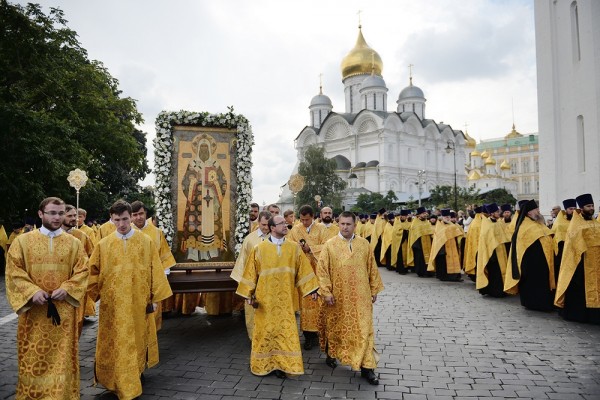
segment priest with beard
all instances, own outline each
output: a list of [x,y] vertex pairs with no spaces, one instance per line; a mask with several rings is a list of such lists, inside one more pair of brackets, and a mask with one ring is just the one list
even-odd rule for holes
[[493,203],[485,206],[486,213],[490,216],[482,218],[481,230],[477,252],[476,273],[476,289],[483,295],[488,295],[494,297],[505,297],[504,288],[504,275],[507,263],[507,255],[510,239],[500,222],[500,210],[497,204]]
[[395,217],[393,212],[389,212],[386,217],[387,221],[385,225],[384,230],[381,236],[382,240],[380,255],[380,259],[381,263],[385,266],[387,270],[392,270],[396,268],[396,263],[392,263],[392,248]]
[[585,194],[575,198],[581,211],[574,213],[567,231],[556,292],[555,305],[563,309],[561,315],[564,319],[573,321],[600,324],[600,288],[598,284],[600,279],[598,265],[600,265],[600,222],[594,218],[594,204],[591,194]]
[[473,282],[476,280],[477,250],[478,252],[479,241],[483,216],[481,206],[474,207],[474,215],[466,235],[463,260],[463,268],[465,272]]
[[399,219],[394,222],[394,235],[392,243],[392,264],[396,264],[396,272],[403,275],[408,272],[406,260],[407,254],[407,247],[409,231],[411,223],[408,219],[410,211],[403,208],[400,213]]
[[432,237],[434,231],[433,226],[429,223],[427,210],[423,207],[419,207],[417,210],[417,218],[413,219],[409,233],[408,241],[407,262],[407,266],[414,266],[415,271],[419,277],[430,277],[433,275],[427,271],[427,267],[429,260],[429,256],[431,251]]
[[510,294],[515,294],[519,293],[522,306],[528,309],[542,311],[552,311],[555,287],[554,270],[554,253],[553,242],[548,229],[540,216],[539,208],[535,200],[530,200],[522,206],[515,228],[515,232],[512,237],[508,266],[505,279],[505,291]]
[[555,257],[554,264],[554,273],[555,279],[557,282],[559,276],[561,260],[563,252],[564,244],[566,237],[567,231],[573,216],[573,214],[576,209],[577,204],[575,199],[567,199],[563,201],[564,210],[559,212],[554,221],[551,231],[553,235],[553,240]]

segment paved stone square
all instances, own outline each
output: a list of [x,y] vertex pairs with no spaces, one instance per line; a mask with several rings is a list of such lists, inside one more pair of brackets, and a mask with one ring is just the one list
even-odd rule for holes
[[[520,306],[518,296],[499,299],[480,296],[469,279],[459,283],[440,282],[434,278],[423,279],[411,274],[404,276],[380,269],[386,287],[375,305],[376,346],[381,357],[379,365],[380,386],[371,386],[344,365],[331,370],[318,350],[304,351],[305,375],[283,381],[273,376],[255,377],[249,371],[249,344],[242,316],[210,318],[200,311],[191,316],[167,318],[159,335],[161,364],[147,371],[142,399],[337,399],[506,399],[600,399],[600,327],[563,321],[557,314],[529,311]],[[3,281],[0,287],[0,399],[13,398],[16,381],[16,319],[11,319]],[[103,388],[92,386],[96,323],[85,324],[80,346],[82,399],[109,399]]]

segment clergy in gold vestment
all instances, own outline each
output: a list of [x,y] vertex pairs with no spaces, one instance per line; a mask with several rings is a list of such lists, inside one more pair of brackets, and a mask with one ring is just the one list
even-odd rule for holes
[[333,210],[329,207],[323,207],[320,213],[321,217],[321,224],[324,228],[324,235],[323,242],[325,242],[329,239],[336,236],[339,232],[339,227],[334,223],[333,218]]
[[466,274],[474,278],[475,280],[477,261],[477,252],[479,244],[482,221],[483,216],[481,212],[483,207],[475,207],[475,215],[466,234],[465,243],[463,262],[463,268]]
[[584,194],[576,198],[580,211],[574,213],[567,232],[556,292],[555,305],[562,308],[561,316],[567,320],[600,324],[600,222],[593,218],[594,210],[594,204],[591,194]]
[[256,375],[263,376],[273,372],[280,378],[285,378],[285,374],[298,375],[304,373],[303,363],[294,309],[294,298],[297,294],[297,290],[304,296],[311,294],[310,301],[315,301],[318,282],[309,261],[297,243],[285,240],[287,232],[287,224],[282,216],[276,215],[269,220],[270,238],[261,242],[253,248],[247,260],[242,278],[237,289],[237,294],[247,299],[250,304],[256,306],[250,364],[251,372]]
[[386,217],[387,222],[384,227],[383,232],[381,236],[381,240],[380,261],[388,270],[392,270],[396,267],[395,263],[392,263],[393,256],[392,255],[392,246],[394,229],[394,225],[395,217],[393,212],[389,212]]
[[554,221],[551,231],[553,238],[553,244],[555,256],[554,261],[554,276],[557,281],[558,279],[563,251],[568,228],[571,220],[576,209],[576,199],[567,199],[563,201],[564,210],[560,211]]
[[77,227],[81,230],[91,239],[94,247],[98,240],[96,236],[96,231],[90,227],[85,224],[85,220],[87,216],[87,211],[81,208],[77,208]]
[[553,242],[550,236],[550,231],[545,224],[539,222],[540,213],[536,202],[532,200],[523,206],[513,234],[506,272],[504,289],[507,293],[514,294],[519,293],[522,306],[529,309],[541,311],[552,311],[553,305],[555,284],[554,271],[554,255]]
[[[65,210],[64,202],[57,198],[47,198],[40,204],[39,215],[42,220],[42,228],[22,235],[15,239],[9,251],[6,273],[6,292],[11,307],[19,316],[17,331],[18,380],[16,392],[16,400],[35,399],[70,400],[79,398],[80,377],[78,347],[77,309],[83,301],[87,287],[88,271],[86,263],[87,259],[81,242],[74,237],[63,232],[60,228]],[[61,324],[52,323],[58,321],[48,317],[48,312],[56,307]]]
[[[311,206],[305,205],[300,207],[299,211],[301,224],[294,226],[291,230],[288,236],[289,240],[299,243],[304,240],[303,250],[310,261],[314,271],[316,271],[317,262],[322,246],[326,240],[324,226],[314,220],[314,212]],[[301,302],[301,327],[305,340],[304,349],[309,350],[318,345],[318,322],[320,311],[320,303],[312,300],[306,297],[302,297]]]
[[450,218],[450,209],[442,209],[441,211],[443,220],[436,223],[435,231],[433,237],[429,259],[428,272],[435,272],[437,278],[443,281],[447,281],[458,282],[462,281],[458,239],[462,237],[463,233],[458,225],[451,223]]
[[392,242],[392,259],[391,261],[392,265],[396,265],[396,271],[400,274],[404,274],[408,273],[407,264],[408,237],[411,224],[411,221],[408,221],[409,210],[403,209],[394,223],[394,228]]
[[158,363],[158,345],[154,317],[152,312],[158,302],[172,295],[157,249],[152,239],[141,232],[131,227],[131,205],[119,199],[110,209],[111,218],[115,225],[116,232],[99,241],[89,261],[90,274],[89,289],[92,298],[101,300],[100,304],[95,369],[96,380],[123,400],[134,399],[142,394],[142,387],[140,377],[145,368],[150,368]]
[[[258,222],[259,228],[247,235],[242,244],[242,246],[234,267],[230,276],[233,279],[239,284],[241,282],[244,272],[247,260],[253,248],[268,237],[269,231],[268,221],[272,215],[267,211],[263,211],[258,214]],[[252,340],[253,329],[254,325],[254,308],[246,302],[244,304],[244,313],[246,326],[249,339]],[[288,221],[285,222],[289,225]]]
[[[140,230],[152,239],[158,252],[165,274],[169,275],[171,267],[175,266],[176,262],[174,257],[163,233],[160,229],[153,224],[151,218],[147,218],[148,215],[145,204],[140,201],[135,201],[131,204],[132,210],[132,220],[134,227]],[[159,331],[162,326],[162,313],[171,311],[174,304],[171,297],[160,302],[154,314],[155,318],[156,330]]]
[[97,237],[97,241],[98,241],[114,232],[116,229],[115,225],[112,220],[109,220],[104,223],[98,228]]
[[317,272],[320,287],[319,292],[326,304],[323,308],[324,315],[321,336],[321,350],[327,353],[327,364],[334,367],[337,359],[343,364],[348,365],[355,371],[360,370],[372,385],[378,383],[373,371],[377,365],[377,354],[374,347],[373,308],[372,303],[376,301],[377,294],[383,290],[383,284],[368,242],[364,239],[354,235],[355,217],[351,212],[343,212],[339,218],[340,233],[326,243],[320,255]]
[[366,240],[370,242],[371,236],[373,235],[375,228],[375,224],[377,216],[376,212],[371,214],[370,214],[363,228],[362,237],[366,239]]
[[[508,249],[510,245],[510,238],[503,227],[498,221],[500,217],[500,211],[496,203],[488,205],[490,217],[481,216],[481,225],[480,234],[477,252],[476,271],[476,288],[481,294],[485,294],[494,297],[504,297],[504,278],[506,270]],[[471,234],[471,227],[468,234]]]
[[417,218],[413,218],[410,229],[408,239],[407,262],[407,266],[414,266],[416,274],[420,277],[430,276],[427,270],[427,266],[431,249],[432,237],[434,230],[432,226],[427,219],[428,213],[424,207],[419,207],[417,210]]
[[[62,224],[62,229],[67,233],[75,237],[82,242],[87,257],[91,256],[94,246],[91,239],[82,231],[75,228],[76,225],[77,215],[75,207],[69,204],[65,204],[65,213]],[[81,302],[81,306],[77,308],[78,324],[78,333],[81,335],[84,317],[95,316],[95,302],[86,294],[84,301]]]

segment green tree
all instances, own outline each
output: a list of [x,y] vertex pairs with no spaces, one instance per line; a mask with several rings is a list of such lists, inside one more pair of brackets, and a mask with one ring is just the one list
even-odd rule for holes
[[500,205],[505,204],[509,204],[514,205],[517,201],[506,189],[501,188],[495,189],[488,192],[479,196],[480,202],[485,204],[496,203],[500,206]]
[[308,147],[304,155],[304,160],[300,162],[298,172],[304,177],[305,181],[304,187],[297,195],[297,205],[309,204],[315,208],[315,202],[314,197],[319,194],[324,205],[330,205],[337,209],[341,208],[341,193],[346,187],[346,182],[339,177],[335,172],[336,168],[336,164],[335,160],[325,158],[324,149],[314,145]]
[[[440,208],[454,208],[454,187],[449,185],[438,185],[430,191],[431,196],[427,202],[425,202],[426,206]],[[460,210],[465,210],[467,206],[476,203],[479,197],[479,190],[475,189],[472,187],[457,187],[456,195],[457,208]]]
[[380,210],[381,208],[385,208],[387,210],[393,210],[397,207],[395,203],[396,203],[398,199],[394,192],[390,190],[385,196],[379,193],[374,192],[372,193],[364,193],[360,194],[357,198],[357,203],[352,210],[358,212],[369,213]]
[[0,170],[0,196],[3,200],[0,216],[6,220],[22,218],[25,209],[36,210],[41,198],[52,195],[59,196],[70,202],[75,202],[75,191],[70,188],[66,179],[70,170],[77,168],[85,170],[90,179],[81,191],[80,204],[92,215],[104,214],[111,201],[140,191],[138,183],[149,171],[146,159],[146,135],[134,127],[143,121],[133,99],[121,96],[117,81],[100,62],[90,60],[78,41],[76,32],[68,28],[62,11],[52,8],[46,16],[38,5],[32,3],[25,6],[9,4],[6,0],[0,0],[0,107],[0,158],[3,164]]

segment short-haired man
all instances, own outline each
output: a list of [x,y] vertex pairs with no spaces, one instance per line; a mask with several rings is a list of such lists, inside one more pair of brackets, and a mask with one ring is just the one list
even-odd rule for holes
[[116,229],[113,233],[98,242],[89,261],[90,276],[89,283],[89,292],[93,299],[101,299],[99,315],[95,367],[95,377],[98,382],[121,398],[131,399],[142,395],[141,376],[144,370],[158,364],[158,348],[154,312],[158,303],[172,295],[158,251],[152,239],[138,230],[132,228],[131,219],[132,210],[130,204],[122,200],[117,200],[111,207],[109,212]]
[[295,215],[294,210],[290,209],[287,210],[283,212],[285,213],[283,214],[284,218],[285,219],[288,226],[288,230],[291,230],[293,227],[295,223]]
[[39,207],[38,215],[42,221],[42,228],[17,236],[8,252],[6,272],[6,293],[11,307],[19,316],[17,335],[18,380],[16,392],[16,399],[52,398],[57,399],[78,399],[80,395],[80,371],[79,367],[77,309],[83,302],[87,287],[88,271],[83,244],[73,236],[66,234],[61,228],[65,212],[65,204],[60,198],[50,197],[43,200]]
[[555,297],[555,305],[563,309],[560,314],[564,319],[573,321],[600,324],[600,294],[598,260],[600,260],[600,222],[594,218],[595,207],[591,194],[584,194],[575,198],[581,211],[574,213],[567,233]]
[[320,287],[319,292],[326,304],[323,308],[324,315],[321,326],[321,350],[327,353],[326,364],[333,368],[337,366],[336,358],[343,364],[349,365],[355,371],[361,370],[361,374],[371,385],[376,385],[380,382],[374,372],[377,362],[374,349],[373,304],[377,298],[377,294],[383,290],[383,284],[368,242],[364,239],[354,235],[355,225],[355,215],[346,211],[339,216],[340,233],[323,246],[317,269]]
[[[163,232],[153,224],[148,216],[146,206],[140,201],[135,201],[131,203],[132,213],[132,221],[135,227],[150,237],[153,241],[158,251],[162,266],[166,275],[170,274],[170,268],[176,264],[176,261],[167,242]],[[171,311],[174,305],[172,301],[168,301],[173,297],[169,297],[158,304],[157,310],[154,314],[155,316],[156,330],[159,331],[162,326],[162,313]]]
[[256,203],[251,203],[250,206],[249,221],[250,219],[250,232],[252,232],[259,228],[259,224],[258,218],[259,212],[259,205]]
[[[289,236],[289,240],[302,244],[302,249],[310,261],[314,271],[316,271],[317,262],[322,246],[327,239],[325,227],[314,220],[314,209],[309,205],[302,205],[299,210],[301,224],[294,226],[290,231]],[[318,345],[318,333],[319,329],[318,324],[320,309],[320,304],[305,297],[301,300],[300,309],[301,313],[300,324],[305,339],[304,350],[311,350],[314,346]]]
[[77,208],[77,228],[83,232],[91,239],[94,246],[97,242],[96,233],[90,226],[86,225],[85,221],[87,216],[87,211],[82,208]]
[[279,215],[280,213],[280,209],[278,205],[276,204],[272,204],[268,205],[267,209],[270,213],[272,216]]
[[[253,248],[264,240],[268,238],[270,229],[268,225],[268,222],[272,215],[267,211],[261,211],[258,215],[258,224],[259,228],[245,237],[240,252],[230,276],[239,284],[242,280],[244,273],[246,262]],[[254,323],[254,308],[246,302],[244,306],[245,314],[245,320],[249,338],[252,340],[252,336]]]
[[276,215],[269,219],[270,238],[255,245],[248,258],[236,293],[245,298],[249,304],[256,307],[253,332],[250,365],[252,374],[263,376],[274,372],[277,377],[284,379],[286,374],[299,375],[304,373],[303,363],[294,309],[294,299],[300,291],[302,296],[310,296],[314,302],[317,297],[318,281],[300,245],[284,239],[288,232],[287,224],[283,216]]

